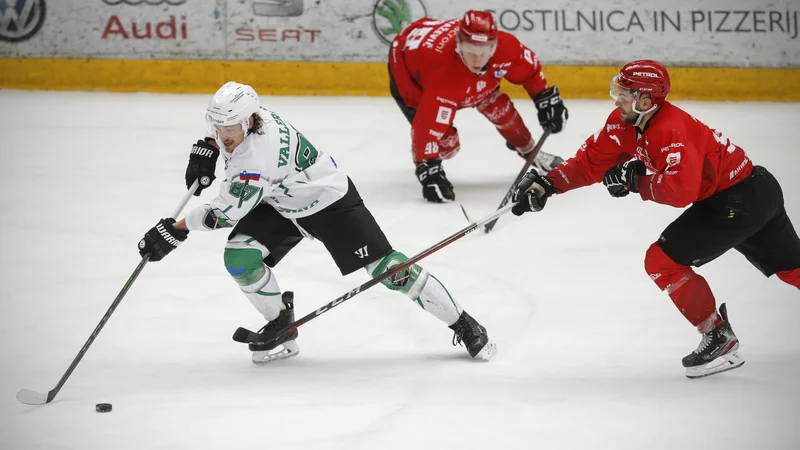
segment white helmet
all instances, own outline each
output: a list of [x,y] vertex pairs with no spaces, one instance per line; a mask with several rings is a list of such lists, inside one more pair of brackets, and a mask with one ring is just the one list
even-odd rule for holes
[[249,127],[249,118],[255,113],[259,111],[259,102],[258,95],[251,86],[234,82],[227,82],[214,94],[207,107],[206,120],[212,128],[217,125],[222,126],[227,126],[240,124],[246,135]]

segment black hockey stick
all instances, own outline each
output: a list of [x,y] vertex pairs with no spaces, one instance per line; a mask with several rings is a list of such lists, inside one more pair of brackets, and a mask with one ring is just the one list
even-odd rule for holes
[[479,228],[483,224],[497,218],[511,210],[515,203],[504,208],[499,209],[486,217],[475,222],[409,259],[404,263],[364,283],[316,310],[303,317],[271,335],[262,335],[241,327],[236,330],[232,339],[237,342],[265,344],[277,341],[286,333],[290,332],[355,296],[360,293],[376,285],[411,266],[421,260]]
[[[43,393],[27,389],[23,389],[18,392],[16,396],[17,400],[24,404],[33,405],[42,405],[51,402],[56,396],[88,350],[133,283],[137,278],[149,260],[151,254],[146,254],[142,259],[117,296],[90,336],[59,381],[55,387],[47,393]],[[199,185],[199,180],[195,180],[194,184],[188,190],[173,214],[169,217],[177,217],[184,208]]]
[[[547,138],[551,133],[551,129],[547,128],[543,133],[533,150],[530,152],[523,167],[508,190],[498,208],[499,209],[503,208],[510,200],[514,189],[528,171],[540,149]],[[497,221],[497,219],[485,224],[484,231],[485,233],[489,233],[494,227]],[[464,212],[464,213],[466,217],[466,212]]]

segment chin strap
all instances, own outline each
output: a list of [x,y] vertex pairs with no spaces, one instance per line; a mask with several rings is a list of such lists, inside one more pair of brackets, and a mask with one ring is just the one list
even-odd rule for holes
[[638,114],[637,120],[634,124],[634,128],[639,126],[644,115],[654,111],[658,108],[658,105],[654,103],[649,109],[645,111],[641,111],[637,110],[636,105],[636,100],[635,97],[632,101],[632,111]]

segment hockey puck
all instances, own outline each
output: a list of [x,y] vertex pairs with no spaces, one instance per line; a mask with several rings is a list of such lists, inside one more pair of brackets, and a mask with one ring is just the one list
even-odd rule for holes
[[111,412],[112,410],[112,405],[109,403],[98,403],[100,404],[96,404],[96,411],[102,413]]

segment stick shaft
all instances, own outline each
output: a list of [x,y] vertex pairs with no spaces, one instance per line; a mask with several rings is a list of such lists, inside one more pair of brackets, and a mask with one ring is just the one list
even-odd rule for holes
[[[68,368],[54,388],[48,392],[46,403],[52,401],[59,392],[77,366],[109,319],[145,266],[149,260],[150,254],[145,254],[115,299],[89,337]],[[199,181],[195,180],[194,184],[187,191],[180,203],[176,208],[171,217],[177,217],[184,208],[199,185]]]
[[[522,179],[532,165],[535,158],[547,138],[552,133],[548,127],[544,132],[534,148],[527,157],[524,165],[516,177],[510,188],[509,188],[499,206],[498,209],[502,208],[510,201],[513,191]],[[485,233],[489,233],[494,227],[498,219],[496,219],[486,224],[484,229]]]
[[468,226],[412,257],[402,264],[364,283],[316,310],[304,316],[281,330],[275,332],[273,336],[263,336],[240,328],[234,335],[234,340],[251,343],[256,342],[266,343],[274,341],[284,334],[290,332],[330,310],[360,293],[382,282],[392,276],[410,267],[426,257],[467,235],[489,221],[494,220],[511,210],[515,203],[500,209]]

